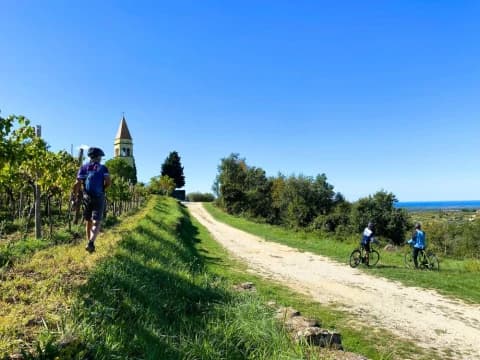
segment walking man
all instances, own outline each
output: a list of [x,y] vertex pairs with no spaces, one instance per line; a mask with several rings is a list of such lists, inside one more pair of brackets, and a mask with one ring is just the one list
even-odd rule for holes
[[91,252],[95,251],[95,241],[100,229],[100,224],[103,217],[105,206],[105,189],[112,184],[107,167],[99,163],[105,154],[100,148],[90,147],[87,154],[90,159],[88,163],[81,166],[78,172],[76,181],[73,187],[73,193],[76,194],[83,189],[83,195],[84,211],[83,215],[86,222],[86,239],[87,241],[86,250]]

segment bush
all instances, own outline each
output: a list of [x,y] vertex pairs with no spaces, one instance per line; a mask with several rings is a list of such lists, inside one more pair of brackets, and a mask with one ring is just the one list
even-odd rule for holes
[[12,241],[6,243],[0,244],[0,267],[10,264],[15,263],[19,259],[32,254],[39,250],[43,249],[51,245],[51,243],[45,239],[27,238],[20,240],[12,242]]
[[450,225],[445,222],[441,221],[429,221],[431,222],[426,222],[421,226],[425,232],[426,236],[427,247],[433,251],[442,253],[443,254],[453,254],[455,246],[454,237],[449,229]]
[[312,230],[320,230],[330,232],[338,232],[342,234],[349,233],[355,233],[350,225],[350,204],[346,202],[342,202],[337,204],[333,210],[333,211],[325,215],[320,215],[315,218],[311,225]]
[[26,219],[16,219],[12,222],[5,220],[0,221],[0,237],[25,229],[26,225]]
[[103,228],[108,228],[117,225],[120,221],[118,217],[114,215],[109,215],[104,219],[103,224]]
[[372,196],[360,199],[354,204],[351,216],[351,223],[356,231],[361,232],[368,222],[373,221],[375,228],[375,235],[382,236],[393,241],[397,245],[405,242],[405,234],[408,229],[412,227],[408,213],[403,209],[398,209],[393,206],[397,201],[394,194],[382,190],[376,193]]
[[480,272],[480,260],[476,259],[471,259],[473,260],[466,260],[465,263],[465,269],[470,272]]
[[215,199],[213,194],[209,193],[206,193],[195,192],[187,194],[187,201],[198,202],[213,202]]

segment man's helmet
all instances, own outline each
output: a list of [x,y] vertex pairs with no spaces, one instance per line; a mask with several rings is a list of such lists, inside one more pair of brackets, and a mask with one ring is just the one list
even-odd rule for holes
[[95,147],[90,147],[87,153],[88,157],[92,158],[96,158],[105,156],[104,152],[99,148]]

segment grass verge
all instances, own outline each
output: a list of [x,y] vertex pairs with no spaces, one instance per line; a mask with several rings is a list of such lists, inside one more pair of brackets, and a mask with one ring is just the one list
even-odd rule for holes
[[[234,283],[240,283],[248,281],[253,282],[257,288],[258,296],[263,299],[263,303],[273,301],[284,306],[291,306],[301,311],[302,315],[320,320],[323,328],[337,331],[342,334],[342,343],[347,351],[364,355],[371,359],[385,360],[390,359],[432,359],[426,351],[417,347],[412,343],[399,338],[385,330],[367,326],[350,314],[338,310],[331,306],[325,306],[312,301],[309,297],[295,292],[278,283],[267,280],[250,272],[244,263],[236,260],[229,255],[222,246],[215,241],[207,234],[207,230],[194,219],[193,224],[199,229],[203,241],[198,244],[198,248],[206,260],[206,264],[209,272]],[[318,356],[322,359],[336,359],[340,354],[323,351]],[[278,233],[282,233],[284,229],[276,229]],[[249,224],[254,226],[259,224]]]
[[144,210],[98,238],[97,253],[89,254],[79,246],[59,246],[36,252],[32,258],[11,268],[1,283],[0,338],[0,352],[5,358],[21,349],[24,359],[291,359],[306,358],[309,348],[293,343],[285,332],[279,327],[273,316],[274,309],[267,307],[256,294],[241,294],[232,290],[231,283],[207,271],[206,261],[216,261],[199,253],[198,244],[207,240],[208,235],[192,224],[185,209],[172,199],[153,198]]
[[199,233],[198,228],[191,223],[185,209],[171,199],[157,200],[149,212],[122,238],[114,252],[94,269],[85,285],[79,289],[71,320],[65,330],[66,337],[73,339],[71,355],[99,359],[122,358],[157,359],[197,359],[302,358],[302,347],[291,343],[287,335],[278,329],[272,315],[273,310],[260,303],[256,296],[235,294],[227,283],[206,271],[204,259],[197,250],[197,244],[205,240],[206,233]]
[[[479,273],[477,268],[471,266],[471,262],[449,259],[440,257],[440,272],[426,271],[418,271],[405,268],[404,259],[405,252],[411,250],[402,248],[396,251],[388,252],[380,250],[380,261],[377,266],[369,268],[361,268],[374,275],[400,281],[407,285],[433,289],[443,294],[474,303],[480,303],[480,283],[478,279]],[[318,233],[298,232],[272,225],[256,223],[242,218],[229,215],[217,208],[212,203],[204,203],[205,207],[214,218],[242,230],[261,237],[266,240],[281,243],[301,250],[323,255],[330,257],[336,260],[347,264],[350,253],[358,244],[351,241],[342,241],[319,236]]]
[[52,241],[28,239],[20,240],[4,245],[3,252],[6,266],[0,269],[0,358],[7,358],[11,355],[23,350],[27,359],[27,354],[33,352],[39,354],[45,351],[51,343],[51,339],[61,336],[65,322],[65,317],[74,302],[76,290],[84,284],[91,269],[114,249],[121,235],[135,224],[146,213],[147,209],[143,209],[138,213],[124,220],[123,224],[99,236],[96,254],[89,254],[85,252],[83,242],[65,242],[55,245]]
[[[274,300],[279,304],[296,307],[305,315],[322,320],[324,327],[342,332],[344,346],[349,350],[367,355],[372,359],[428,358],[410,344],[401,341],[384,332],[366,327],[342,312],[323,307],[279,285],[248,274],[244,265],[230,259],[221,246],[212,239],[204,228],[190,218],[186,210],[172,199],[152,198],[142,211],[101,235],[98,240],[97,253],[87,254],[81,245],[61,245],[38,251],[29,259],[17,264],[5,274],[0,285],[0,353],[5,357],[23,348],[24,359],[309,359],[336,359],[336,354],[293,343],[273,316],[274,310],[266,305],[267,300]],[[258,291],[254,293],[237,293],[231,285],[244,281],[254,281]]]

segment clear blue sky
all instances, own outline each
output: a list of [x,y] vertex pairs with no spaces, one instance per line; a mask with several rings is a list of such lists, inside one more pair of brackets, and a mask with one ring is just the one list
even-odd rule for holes
[[480,199],[480,1],[199,1],[67,1],[5,0],[0,3],[0,109],[3,115],[22,114],[43,127],[43,135],[54,151],[84,144],[103,147],[109,158],[113,156],[113,142],[123,111],[132,135],[139,180],[146,181],[160,173],[161,165],[169,152],[175,150],[180,154],[186,178],[186,191],[210,192],[221,158],[235,152],[246,158],[248,164],[265,169],[268,175],[301,173],[307,175],[326,174],[330,182],[351,201],[383,189],[393,192],[400,201]]

